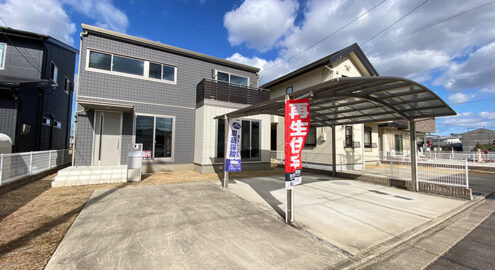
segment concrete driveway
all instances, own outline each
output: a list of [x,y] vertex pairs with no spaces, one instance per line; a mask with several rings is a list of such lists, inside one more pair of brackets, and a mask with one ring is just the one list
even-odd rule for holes
[[[303,173],[303,184],[296,187],[294,191],[294,217],[298,226],[350,254],[355,255],[414,228],[462,205],[465,201],[450,199],[388,187],[339,178],[333,178],[323,175]],[[284,188],[284,179],[282,175],[278,177],[259,177],[231,181],[228,190],[248,200],[283,217],[285,212],[286,192]]]
[[99,190],[95,191],[71,227],[48,263],[45,269],[238,269],[321,269],[334,264],[347,258],[344,254],[308,234],[287,225],[278,217],[251,204],[227,191],[223,191],[212,182],[195,183]]

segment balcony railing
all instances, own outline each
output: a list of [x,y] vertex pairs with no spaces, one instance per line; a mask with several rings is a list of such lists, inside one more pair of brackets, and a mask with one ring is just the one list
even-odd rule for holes
[[197,104],[205,99],[209,99],[228,102],[244,104],[255,104],[260,102],[265,101],[270,99],[270,92],[266,89],[256,88],[227,83],[211,79],[205,78],[197,86]]

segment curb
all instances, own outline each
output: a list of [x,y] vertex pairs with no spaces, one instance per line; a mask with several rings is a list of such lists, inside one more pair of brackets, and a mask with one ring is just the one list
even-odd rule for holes
[[350,258],[328,267],[327,269],[355,269],[360,267],[376,258],[401,245],[408,241],[425,233],[444,222],[457,216],[466,210],[479,204],[485,200],[485,196],[481,196],[475,198],[448,212],[436,218],[414,228],[408,231],[398,235],[379,244],[361,252]]

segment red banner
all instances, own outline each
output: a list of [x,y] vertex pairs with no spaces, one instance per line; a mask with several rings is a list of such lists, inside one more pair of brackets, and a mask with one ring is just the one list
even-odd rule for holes
[[310,112],[309,99],[301,99],[297,100],[287,100],[285,104],[285,169],[286,181],[294,182],[291,186],[300,183],[301,179],[300,175],[302,166],[301,154],[306,140],[310,125]]

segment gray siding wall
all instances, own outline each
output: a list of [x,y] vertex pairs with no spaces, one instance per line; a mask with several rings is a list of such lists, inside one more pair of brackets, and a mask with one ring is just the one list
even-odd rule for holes
[[[113,103],[133,104],[135,113],[174,116],[176,121],[175,126],[174,159],[173,163],[192,163],[194,158],[194,140],[196,93],[197,84],[204,78],[212,78],[215,69],[249,77],[250,84],[257,87],[257,78],[255,73],[237,69],[159,50],[121,41],[89,34],[82,42],[81,61],[79,72],[79,98],[91,98]],[[177,66],[177,85],[133,78],[117,75],[100,73],[86,70],[87,49],[93,49],[165,64]],[[77,122],[76,146],[78,153],[76,157],[76,165],[90,165],[92,140],[89,144],[86,138],[80,138],[90,134],[87,129],[93,130],[92,126],[87,126],[87,120]],[[135,133],[133,121],[127,124],[131,117],[124,115],[122,154],[122,164],[126,163],[128,151]],[[132,134],[129,137],[129,127]]]
[[[87,166],[91,165],[92,154],[93,140],[94,111],[86,111],[78,114],[77,121],[77,125],[75,141],[76,146],[75,149],[75,166]],[[80,106],[77,110],[81,110]]]
[[[39,42],[34,43],[20,38],[9,37],[9,40],[5,39],[4,35],[0,35],[0,42],[7,43],[4,69],[0,69],[0,75],[6,76],[19,77],[31,79],[41,79],[41,74],[38,70],[42,71],[43,53],[43,48]],[[19,52],[20,50],[26,57],[25,59]],[[15,45],[9,42],[10,39]],[[38,69],[37,71],[34,67]]]

